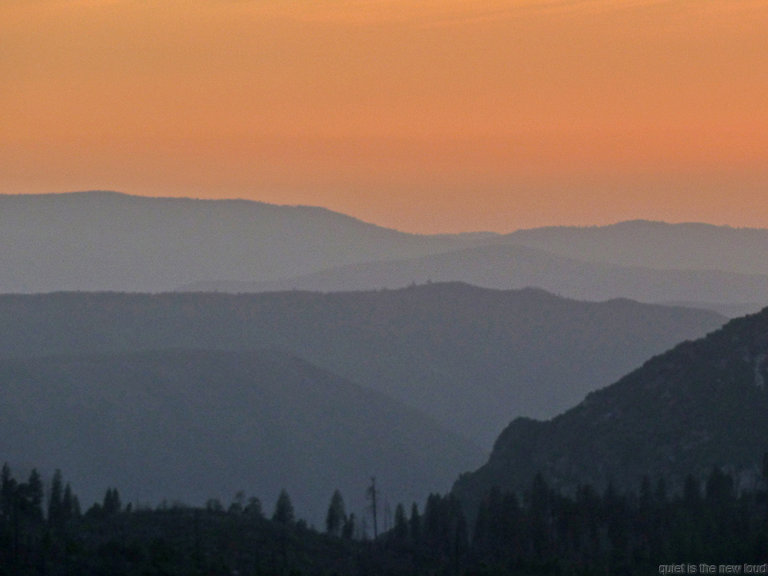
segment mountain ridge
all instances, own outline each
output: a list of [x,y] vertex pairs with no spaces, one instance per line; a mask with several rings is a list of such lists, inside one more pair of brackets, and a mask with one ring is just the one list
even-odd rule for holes
[[477,503],[483,492],[496,485],[504,489],[519,490],[538,473],[560,489],[572,490],[580,484],[591,484],[599,488],[611,483],[618,489],[636,489],[644,475],[652,479],[663,478],[671,488],[680,488],[687,474],[703,479],[716,465],[733,474],[741,486],[752,488],[761,480],[764,453],[768,453],[768,423],[764,417],[768,407],[768,307],[759,313],[732,320],[720,329],[694,341],[682,342],[667,352],[655,356],[611,385],[590,393],[579,405],[549,420],[543,421],[521,418],[513,420],[497,439],[489,461],[477,471],[461,476],[454,486],[454,492],[470,503]]
[[209,497],[228,501],[241,489],[271,505],[281,489],[288,489],[298,512],[319,525],[333,490],[341,489],[352,511],[364,509],[364,489],[373,474],[387,497],[397,501],[420,500],[433,490],[446,490],[458,470],[478,464],[480,451],[415,410],[291,355],[273,350],[234,351],[179,349],[0,360],[0,451],[9,462],[28,462],[47,470],[64,467],[87,500],[98,500],[106,486],[120,486],[125,498],[135,502],[156,504],[167,499],[202,505]]
[[453,251],[401,260],[390,260],[349,265],[292,278],[269,282],[217,282],[180,287],[178,291],[204,291],[237,293],[288,290],[337,291],[393,289],[429,282],[465,282],[484,288],[499,289],[539,287],[564,297],[590,301],[599,301],[622,297],[650,303],[685,302],[690,306],[709,308],[733,306],[737,309],[763,307],[755,303],[760,298],[768,305],[768,275],[729,273],[717,270],[662,270],[601,263],[555,255],[540,249],[521,245],[492,243]]
[[[607,226],[534,228],[503,234],[486,233],[417,235],[381,227],[325,208],[308,206],[283,206],[242,199],[198,199],[178,197],[144,197],[109,191],[94,191],[35,195],[0,195],[0,293],[36,293],[62,290],[160,292],[203,283],[238,282],[274,282],[350,266],[404,260],[453,252],[474,247],[512,244],[545,251],[549,260],[560,257],[588,263],[581,266],[612,265],[657,270],[698,271],[768,276],[768,264],[763,256],[768,252],[768,230],[724,227],[706,224],[671,224],[648,221],[628,221]],[[474,281],[466,276],[455,275],[437,279]],[[672,300],[691,301],[690,294],[678,294]],[[544,287],[557,291],[553,280]],[[722,277],[722,282],[745,282]],[[715,294],[706,299],[719,302]],[[634,297],[628,293],[614,295]]]
[[443,425],[487,448],[513,415],[548,416],[576,404],[590,390],[613,381],[645,359],[688,337],[697,337],[722,325],[725,319],[717,314],[693,309],[646,305],[624,299],[594,304],[561,298],[540,290],[491,290],[460,283],[435,284],[402,289],[344,293],[280,292],[247,295],[203,294],[171,294],[65,293],[0,296],[0,357],[34,357],[42,354],[104,352],[175,348],[261,349],[272,348],[292,353],[353,382],[379,391],[428,414]]
[[384,228],[322,208],[281,206],[244,200],[200,200],[184,198],[149,198],[110,192],[84,192],[71,194],[0,196],[0,292],[32,293],[65,290],[113,290],[147,292],[167,291],[188,283],[225,278],[260,278],[266,280],[307,273],[341,264],[437,252],[476,241],[468,238],[418,236]]
[[578,258],[580,254],[589,253],[592,260],[611,264],[662,269],[682,269],[719,270],[744,274],[768,275],[768,263],[763,256],[768,250],[768,228],[743,228],[694,222],[686,223],[671,223],[643,220],[630,220],[607,226],[583,227],[570,226],[538,228],[519,230],[503,236],[498,242],[520,244],[566,257]]

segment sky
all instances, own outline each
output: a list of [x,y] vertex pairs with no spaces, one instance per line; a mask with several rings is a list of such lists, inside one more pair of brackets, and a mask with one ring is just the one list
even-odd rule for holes
[[271,203],[319,205],[388,227],[422,233],[492,230],[500,232],[545,225],[594,225],[639,218],[768,228],[768,1],[758,0],[1,0],[0,5],[0,193],[44,193],[107,188],[137,195],[252,199]]

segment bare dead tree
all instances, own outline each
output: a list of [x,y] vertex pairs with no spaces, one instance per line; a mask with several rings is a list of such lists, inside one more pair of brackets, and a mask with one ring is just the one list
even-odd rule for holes
[[370,508],[372,512],[373,522],[374,538],[374,542],[378,537],[377,514],[377,503],[378,493],[377,493],[375,477],[371,477],[371,484],[368,488],[366,494],[367,498],[370,502]]

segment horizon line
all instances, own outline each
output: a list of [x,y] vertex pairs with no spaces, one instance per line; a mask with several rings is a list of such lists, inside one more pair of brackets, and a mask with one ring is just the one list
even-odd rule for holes
[[768,227],[742,226],[725,223],[718,223],[699,220],[667,220],[641,217],[584,224],[555,223],[517,228],[504,232],[496,230],[480,229],[426,233],[412,231],[391,227],[322,205],[306,204],[280,204],[241,196],[223,197],[214,197],[183,195],[163,195],[145,194],[105,188],[88,189],[47,192],[0,192],[0,196],[11,197],[41,197],[87,195],[94,195],[98,194],[152,200],[168,200],[210,202],[241,202],[249,204],[281,208],[291,208],[320,210],[380,228],[410,235],[435,237],[444,236],[477,235],[505,236],[525,231],[555,229],[584,229],[607,228],[630,224],[641,224],[675,226],[704,226],[734,230],[768,230]]

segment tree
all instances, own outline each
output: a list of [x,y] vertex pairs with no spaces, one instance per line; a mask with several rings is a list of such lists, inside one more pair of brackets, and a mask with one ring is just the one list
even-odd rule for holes
[[371,503],[370,508],[371,506],[374,528],[374,540],[378,539],[377,512],[377,503],[378,493],[376,488],[375,477],[371,477],[371,484],[367,490],[366,494]]
[[414,502],[412,504],[410,517],[409,522],[410,532],[411,538],[414,543],[418,543],[421,539],[421,519],[418,508],[418,505]]
[[245,495],[244,491],[240,490],[236,494],[228,509],[228,513],[233,514],[241,514],[244,512],[245,504]]
[[103,515],[107,517],[119,514],[122,510],[122,506],[118,490],[116,488],[112,488],[106,490],[102,506]]
[[250,497],[246,506],[245,505],[244,513],[247,515],[260,518],[263,517],[262,506],[260,499],[256,497]]
[[768,484],[768,452],[764,452],[763,456],[762,467],[762,476],[764,483]]
[[12,476],[10,468],[8,464],[4,463],[2,469],[0,489],[0,515],[7,519],[11,517],[13,506],[14,496],[16,489],[16,481]]
[[65,521],[66,521],[72,518],[77,518],[80,514],[80,505],[77,497],[73,494],[69,483],[67,483],[64,490],[62,501],[62,515]]
[[346,515],[344,502],[341,494],[338,489],[333,493],[326,516],[326,530],[328,534],[336,536],[340,535],[343,526],[346,522]]
[[355,520],[355,514],[351,513],[346,519],[342,528],[342,538],[349,540],[353,538],[356,525]]
[[394,524],[394,536],[397,541],[406,541],[408,534],[408,522],[404,507],[401,503],[398,503],[395,511]]
[[692,474],[688,474],[684,480],[683,497],[684,504],[688,510],[694,511],[698,511],[700,507],[701,491],[699,482]]
[[51,526],[60,526],[63,522],[63,483],[61,470],[56,469],[51,481],[51,486],[48,505],[48,521]]
[[32,470],[27,481],[28,491],[29,512],[31,517],[34,521],[42,521],[43,517],[43,511],[44,489],[42,479],[36,468]]
[[293,506],[290,498],[286,490],[284,488],[280,493],[277,500],[275,509],[272,518],[273,521],[287,525],[293,523],[295,519]]
[[724,505],[735,499],[735,492],[733,478],[729,475],[724,473],[718,466],[714,466],[706,482],[705,489],[705,496],[709,502],[714,503],[720,506]]

